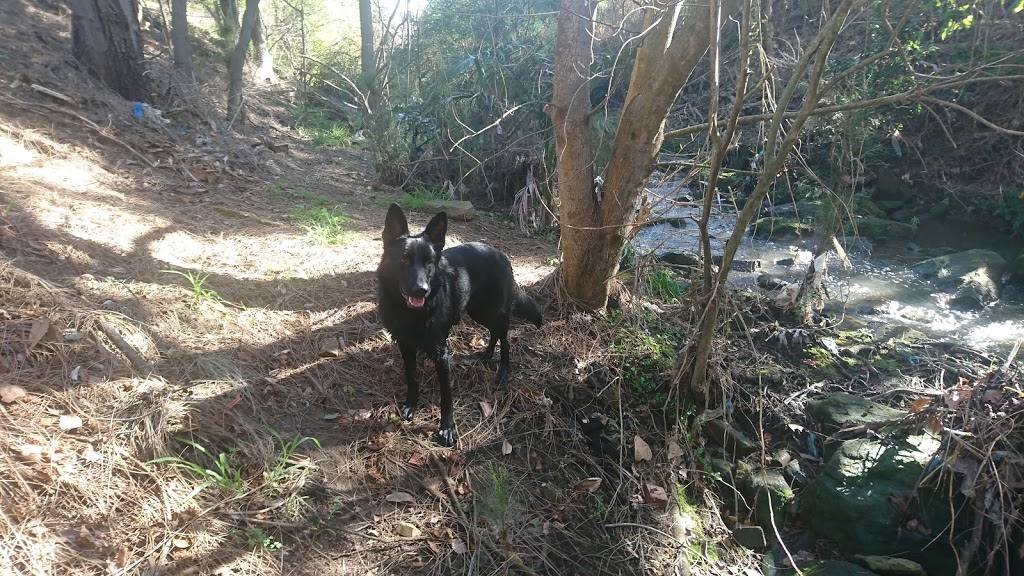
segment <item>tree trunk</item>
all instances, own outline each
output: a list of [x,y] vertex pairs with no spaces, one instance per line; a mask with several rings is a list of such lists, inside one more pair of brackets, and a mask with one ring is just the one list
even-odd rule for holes
[[237,4],[237,0],[219,0],[220,9],[222,16],[223,34],[225,38],[233,39],[237,34],[239,27],[239,16]]
[[257,20],[259,0],[246,0],[246,5],[238,40],[233,51],[230,62],[229,73],[228,118],[232,122],[243,116],[242,86],[243,73],[247,49],[251,40],[251,34]]
[[[573,196],[562,201],[563,240],[568,235],[571,239],[563,242],[563,281],[570,296],[585,307],[596,310],[606,307],[612,280],[617,273],[622,250],[632,231],[632,220],[638,198],[651,173],[664,137],[664,122],[672,104],[694,68],[708,49],[711,20],[707,5],[668,5],[658,3],[664,8],[648,12],[645,28],[651,29],[638,49],[628,91],[605,174],[604,198],[592,194],[585,198]],[[738,0],[723,0],[721,13],[730,14],[737,8]],[[564,190],[567,184],[559,170],[559,190]],[[580,173],[570,177],[583,178],[587,175]]]
[[361,37],[361,63],[360,88],[366,96],[365,100],[370,109],[366,112],[371,116],[376,113],[376,105],[379,100],[376,94],[375,86],[377,71],[372,13],[372,5],[371,0],[359,0],[360,25]]
[[587,0],[562,0],[558,20],[552,101],[546,110],[551,119],[555,135],[558,185],[561,206],[560,215],[563,258],[561,274],[570,295],[593,308],[603,307],[604,302],[590,302],[579,284],[586,284],[588,278],[587,261],[576,256],[588,253],[593,247],[587,245],[593,232],[590,228],[600,223],[594,186],[592,135],[590,117],[590,69],[593,59],[591,40],[593,22],[590,18],[592,7]]
[[137,17],[137,0],[71,0],[72,14],[72,53],[88,73],[128,100],[149,101],[149,89],[143,64],[143,51],[141,31]]
[[273,58],[269,50],[269,46],[266,39],[262,22],[262,16],[258,11],[252,34],[252,40],[253,56],[255,67],[254,77],[256,81],[272,83],[278,81],[273,68]]
[[187,18],[187,0],[171,0],[171,20],[174,66],[182,72],[191,82],[195,80],[192,67],[192,55],[189,40],[189,34]]

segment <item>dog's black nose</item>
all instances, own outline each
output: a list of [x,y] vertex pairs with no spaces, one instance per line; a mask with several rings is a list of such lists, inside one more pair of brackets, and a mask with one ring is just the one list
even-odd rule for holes
[[418,297],[425,297],[429,290],[428,286],[424,285],[417,285],[413,288],[411,296]]

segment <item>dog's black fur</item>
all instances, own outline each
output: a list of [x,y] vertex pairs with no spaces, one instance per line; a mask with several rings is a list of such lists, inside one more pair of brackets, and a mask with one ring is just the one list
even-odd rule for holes
[[404,362],[407,396],[399,411],[404,419],[411,420],[417,407],[419,387],[416,377],[416,352],[421,351],[434,362],[441,392],[441,424],[435,440],[450,447],[456,440],[450,379],[450,357],[447,341],[451,328],[459,322],[463,312],[490,330],[490,341],[482,356],[486,359],[492,357],[497,341],[501,344],[500,360],[495,383],[502,386],[508,382],[509,366],[508,328],[513,314],[541,327],[542,317],[536,304],[516,283],[508,256],[494,247],[481,243],[470,243],[444,249],[448,223],[445,211],[435,215],[420,234],[410,235],[405,215],[397,204],[392,204],[388,211],[382,236],[384,251],[378,270],[378,312],[380,320],[398,344]]

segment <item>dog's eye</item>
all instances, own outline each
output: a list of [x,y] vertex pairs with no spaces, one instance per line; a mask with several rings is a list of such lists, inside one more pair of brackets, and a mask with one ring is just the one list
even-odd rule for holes
[[407,264],[410,262],[410,258],[408,254],[403,254],[400,260],[402,264]]

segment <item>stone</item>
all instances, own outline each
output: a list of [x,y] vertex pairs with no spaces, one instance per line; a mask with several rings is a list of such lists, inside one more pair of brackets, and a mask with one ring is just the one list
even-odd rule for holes
[[789,504],[794,500],[795,494],[783,475],[782,470],[777,468],[761,468],[753,470],[737,467],[737,482],[747,504],[753,507],[754,518],[759,525],[767,530],[773,530],[773,516],[775,526],[782,526]]
[[437,199],[430,198],[423,201],[422,205],[419,210],[427,213],[434,213],[442,211],[446,212],[449,219],[469,221],[476,218],[476,211],[471,202],[467,201],[461,201]]
[[672,252],[665,252],[656,256],[657,260],[667,264],[681,266],[694,267],[699,265],[700,261],[696,254],[686,252],[682,253]]
[[858,237],[879,240],[906,240],[912,238],[916,235],[916,228],[912,225],[897,221],[871,217],[856,218],[854,223]]
[[[951,525],[950,508],[961,508],[963,502],[949,503],[949,487],[935,489],[917,486],[918,481],[928,467],[941,442],[933,436],[923,435],[899,437],[890,433],[884,440],[861,438],[844,442],[827,461],[814,480],[801,494],[800,511],[810,530],[819,537],[831,540],[841,553],[902,557],[921,564],[929,574],[948,574],[950,566],[956,566],[955,551],[969,534],[959,534],[951,540],[946,530]],[[909,507],[914,513],[908,518],[892,502],[908,499],[912,493],[917,496]]]
[[726,454],[740,458],[744,457],[759,451],[761,448],[760,444],[750,439],[744,434],[723,420],[717,419],[705,422],[704,433],[723,449]]
[[736,528],[733,532],[733,536],[737,543],[748,549],[760,549],[766,547],[767,543],[764,531],[760,526],[745,526]]
[[753,236],[764,239],[771,238],[777,238],[789,236],[799,236],[812,234],[814,229],[811,224],[802,222],[794,217],[766,217],[758,219],[751,227]]
[[1024,285],[1024,250],[1006,267],[1006,283],[1015,285],[1020,284]]
[[846,393],[836,393],[824,399],[808,402],[806,409],[809,415],[821,425],[821,429],[824,434],[831,434],[842,429],[869,423],[895,419],[905,416],[905,412],[872,401],[861,397]]
[[814,561],[802,564],[800,566],[801,571],[805,574],[817,576],[878,576],[877,574],[859,565],[844,561],[828,560],[830,561]]
[[913,267],[914,272],[920,277],[931,281],[941,290],[952,293],[951,306],[961,309],[978,309],[995,302],[999,297],[1001,275],[1007,263],[1000,255],[990,250],[974,249],[924,260]]
[[988,269],[1000,273],[1006,265],[1005,259],[993,251],[981,249],[974,249],[941,256],[925,260],[913,266],[914,272],[924,279],[934,280],[940,284],[957,285],[957,279],[979,269]]
[[786,282],[770,275],[767,273],[761,273],[756,280],[756,284],[761,288],[768,291],[772,291],[780,289],[786,285]]
[[927,574],[920,564],[904,558],[898,558],[886,556],[868,556],[859,554],[854,556],[850,559],[855,563],[868,569],[882,576],[927,576]]
[[904,203],[912,198],[913,192],[909,184],[900,178],[889,168],[883,167],[879,171],[877,180],[872,198],[877,204],[886,201],[903,201]]
[[412,524],[407,522],[398,522],[396,525],[396,532],[401,536],[408,538],[414,538],[419,537],[422,533],[419,528]]

